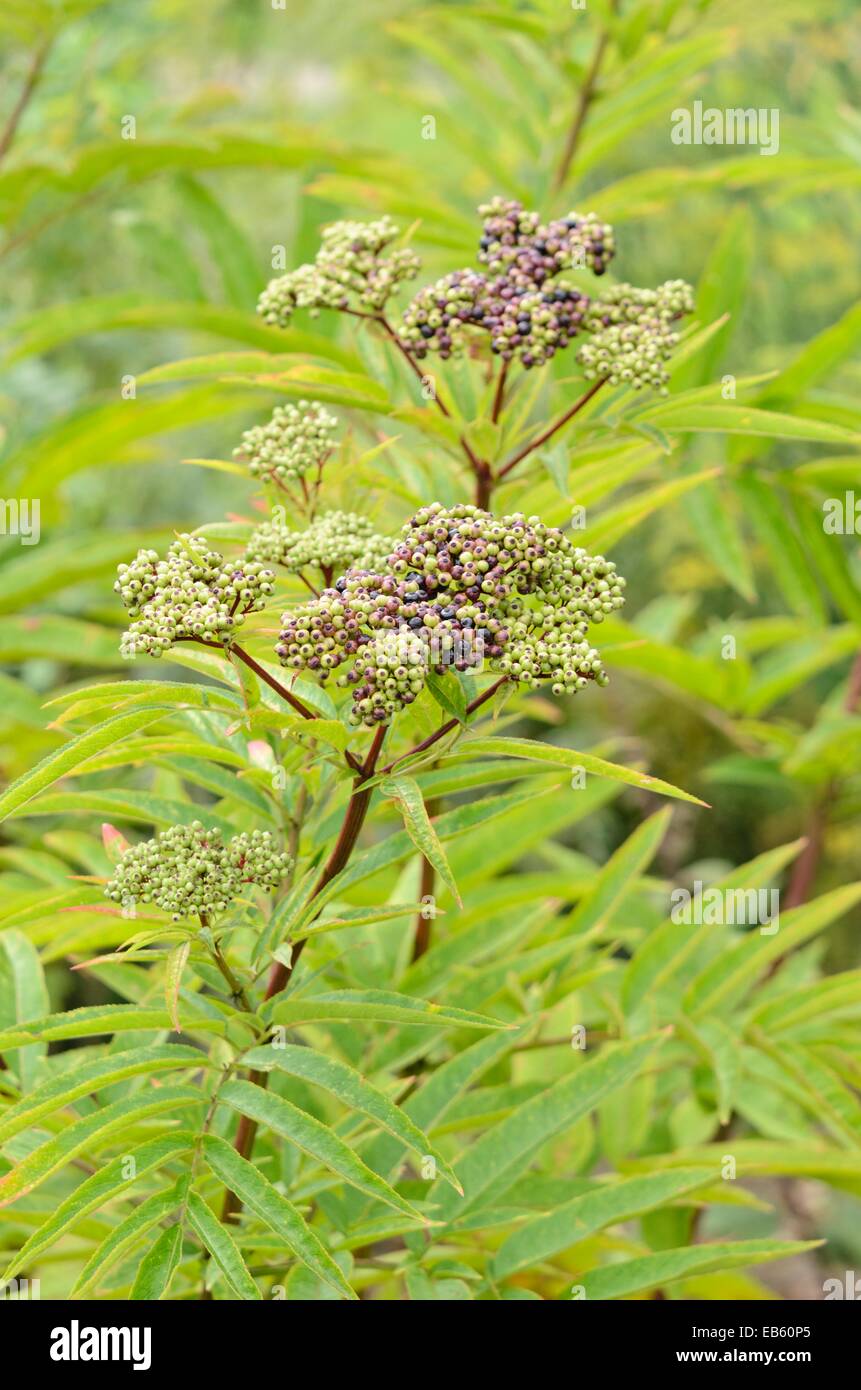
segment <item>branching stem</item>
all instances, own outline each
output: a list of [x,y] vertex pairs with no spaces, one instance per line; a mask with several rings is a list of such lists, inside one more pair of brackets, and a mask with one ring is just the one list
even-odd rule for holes
[[550,425],[542,434],[526,445],[498,471],[497,480],[501,479],[511,472],[514,467],[531,453],[542,446],[579,413],[607,381],[608,377],[603,377],[595,381],[583,395],[557,420]]

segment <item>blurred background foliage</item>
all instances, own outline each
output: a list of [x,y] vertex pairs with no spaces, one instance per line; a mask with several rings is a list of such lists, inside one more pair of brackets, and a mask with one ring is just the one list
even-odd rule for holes
[[[178,459],[228,459],[240,432],[280,399],[270,390],[214,372],[160,385],[139,380],[158,364],[221,351],[278,351],[285,337],[254,317],[254,303],[281,247],[284,267],[312,258],[322,223],[386,212],[413,230],[427,278],[474,257],[476,204],[499,192],[548,214],[591,209],[617,226],[616,276],[644,285],[682,276],[697,286],[697,325],[719,327],[674,373],[673,392],[705,388],[703,414],[639,400],[618,437],[610,401],[499,497],[562,522],[575,502],[587,502],[586,545],[607,549],[629,581],[627,609],[601,644],[613,682],[602,698],[528,705],[531,733],[641,764],[713,803],[710,815],[678,804],[656,866],[678,882],[716,879],[733,865],[806,833],[810,840],[785,891],[791,902],[857,878],[861,813],[861,718],[858,714],[861,580],[858,536],[824,535],[822,500],[861,490],[858,236],[861,228],[861,117],[856,107],[861,17],[852,0],[691,0],[465,3],[228,0],[201,6],[173,0],[104,4],[83,0],[6,0],[0,20],[5,55],[0,103],[0,245],[4,496],[41,499],[41,546],[0,538],[1,764],[10,780],[61,740],[40,707],[46,691],[120,668],[112,571],[146,537],[157,543],[221,514],[250,516],[248,482],[227,472],[179,466]],[[343,496],[393,530],[410,512],[410,495],[433,479],[432,442],[406,423],[381,463],[345,483]],[[779,108],[780,151],[671,143],[671,112],[698,99],[707,106]],[[601,864],[640,819],[644,802],[631,792],[561,834],[565,843]],[[857,906],[828,936],[826,966],[841,970],[859,965]],[[1,855],[8,892],[32,882],[16,860],[19,843],[34,844],[32,823],[11,821]],[[305,327],[337,341],[373,375],[373,343],[351,340],[326,317]],[[727,379],[754,422],[720,416]],[[381,437],[380,426],[341,410],[366,445]],[[756,409],[779,411],[783,428],[757,429]],[[619,444],[642,444],[640,460],[625,467]],[[713,475],[686,490],[683,480],[707,470]],[[836,1207],[815,1221],[843,1225]]]

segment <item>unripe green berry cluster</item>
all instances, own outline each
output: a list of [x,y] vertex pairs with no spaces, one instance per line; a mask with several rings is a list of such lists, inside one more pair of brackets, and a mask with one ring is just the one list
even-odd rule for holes
[[317,518],[302,531],[292,531],[282,522],[275,520],[265,523],[255,530],[248,545],[246,553],[249,559],[267,564],[276,564],[295,574],[309,566],[319,569],[328,579],[354,567],[372,570],[383,564],[391,549],[392,541],[376,533],[371,522],[358,514],[331,510]]
[[549,679],[557,693],[579,691],[591,680],[603,685],[606,679],[598,656],[585,640],[588,628],[622,605],[624,583],[611,563],[575,547],[562,531],[520,514],[498,518],[467,503],[446,509],[436,503],[421,509],[406,526],[383,567],[375,573],[352,569],[315,600],[285,615],[277,653],[283,665],[315,672],[323,678],[349,660],[351,664],[338,683],[353,687],[352,721],[372,725],[384,721],[417,697],[429,670],[476,668],[486,659],[492,669],[533,685]]
[[614,287],[600,300],[593,301],[586,315],[586,326],[593,336],[579,348],[577,357],[587,379],[607,377],[612,385],[626,384],[638,390],[648,385],[666,396],[669,374],[664,365],[679,341],[679,335],[673,328],[673,322],[693,308],[692,290],[685,282],[677,280],[664,283],[656,290],[640,289],[624,283]]
[[231,562],[209,547],[204,537],[184,534],[170,545],[163,559],[154,550],[140,550],[132,563],[120,565],[114,586],[133,620],[121,639],[121,654],[129,660],[141,652],[158,659],[178,641],[196,639],[228,645],[247,614],[263,607],[274,590],[275,573],[256,561]]
[[258,311],[268,324],[287,327],[297,308],[307,308],[315,318],[322,308],[346,309],[378,315],[400,283],[416,276],[421,263],[417,255],[407,247],[391,247],[399,235],[399,228],[389,217],[369,223],[340,221],[324,229],[320,248],[313,264],[307,264],[271,281],[259,299]]
[[133,846],[125,852],[105,890],[106,896],[114,902],[142,904],[151,903],[172,915],[175,921],[189,917],[211,917],[226,910],[248,884],[269,892],[278,886],[290,869],[292,861],[287,853],[279,851],[270,832],[257,830],[232,836],[225,844],[220,829],[209,829],[197,820],[189,825],[174,826],[158,834],[155,838]]
[[334,435],[338,422],[318,401],[300,400],[296,405],[290,403],[276,407],[268,423],[253,427],[243,433],[240,444],[233,452],[235,458],[247,464],[253,476],[284,483],[297,481],[310,471],[321,468],[334,448]]

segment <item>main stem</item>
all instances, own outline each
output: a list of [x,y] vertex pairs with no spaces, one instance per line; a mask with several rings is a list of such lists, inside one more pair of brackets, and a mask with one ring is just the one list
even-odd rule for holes
[[0,161],[7,154],[15,138],[19,124],[39,82],[43,68],[52,44],[52,38],[44,41],[34,54],[21,91],[0,136]]
[[[411,959],[413,963],[426,953],[431,943],[432,927],[435,911],[434,895],[435,879],[434,865],[426,858],[422,859],[419,895],[421,907],[416,919],[412,953]],[[426,804],[428,816],[432,818],[439,812],[439,802],[430,798]]]
[[[595,97],[597,80],[605,58],[610,39],[609,30],[604,30],[600,35],[578,96],[572,120],[568,130],[562,154],[556,171],[553,186],[555,192],[559,192],[566,181],[579,146],[587,115]],[[611,10],[615,13],[617,9],[617,0],[611,0]]]
[[[386,725],[378,725],[368,754],[357,775],[338,839],[318,879],[311,896],[312,901],[346,865],[354,848],[366,816],[373,790],[365,785],[373,777],[386,732]],[[265,999],[269,999],[281,992],[288,982],[303,950],[307,938],[303,938],[293,944],[289,965],[275,961],[270,973]],[[249,1158],[257,1131],[257,1123],[244,1115],[240,1117],[235,1144],[236,1151],[242,1158]],[[225,1194],[221,1217],[223,1223],[233,1222],[242,1205],[240,1200],[229,1188]],[[250,1076],[251,1082],[264,1088],[267,1083],[268,1073],[253,1072]]]

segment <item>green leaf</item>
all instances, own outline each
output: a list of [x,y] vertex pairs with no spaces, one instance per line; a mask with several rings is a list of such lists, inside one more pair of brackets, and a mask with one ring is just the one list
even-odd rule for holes
[[774,484],[749,471],[735,479],[735,487],[741,496],[745,512],[766,552],[771,570],[774,574],[790,607],[801,616],[816,622],[824,620],[824,608],[819,590],[809,571],[802,548],[795,533],[786,520],[787,506]]
[[0,820],[4,819],[61,778],[70,775],[90,757],[102,750],[114,745],[120,740],[163,717],[169,711],[156,707],[116,716],[101,723],[51,753],[39,763],[8,786],[0,798]]
[[[403,1023],[441,1027],[447,1025],[460,1028],[500,1029],[511,1026],[481,1014],[389,991],[344,989],[320,994],[307,998],[289,998],[275,1003],[270,1015],[272,1023],[290,1026],[305,1023],[355,1021],[378,1023]],[[0,1035],[0,1048],[5,1043]]]
[[471,756],[506,756],[543,762],[571,769],[582,769],[588,774],[623,782],[629,785],[704,806],[709,804],[651,775],[634,771],[589,754],[528,739],[508,737],[466,739],[459,747],[459,752]]
[[805,392],[815,383],[855,352],[861,340],[861,303],[856,303],[838,321],[810,340],[763,392],[763,398],[792,401]]
[[744,709],[747,714],[757,716],[816,674],[857,651],[858,645],[858,632],[854,625],[845,624],[816,632],[797,641],[785,641],[767,654],[757,667],[746,694]]
[[750,1016],[749,1023],[757,1026],[769,1036],[801,1027],[819,1018],[831,1022],[845,1015],[854,1016],[861,1014],[861,970],[852,970],[833,975],[825,979],[802,985],[759,1003]]
[[733,944],[734,931],[726,947],[692,982],[683,999],[684,1010],[695,1016],[725,1008],[758,979],[770,961],[783,956],[823,930],[861,900],[861,883],[854,883],[834,890],[809,903],[781,914],[778,930],[769,936],[757,931],[747,934]]
[[14,613],[48,595],[86,581],[97,579],[114,581],[117,564],[129,559],[140,548],[162,548],[173,538],[168,530],[155,531],[113,532],[106,536],[75,536],[52,541],[41,540],[36,550],[27,550],[3,566],[3,587],[0,596],[0,613]]
[[188,1199],[187,1214],[189,1225],[218,1265],[236,1297],[242,1300],[261,1300],[261,1295],[227,1227],[218,1220],[208,1205],[195,1192],[191,1192]]
[[855,1095],[841,1081],[831,1068],[809,1047],[781,1038],[778,1043],[771,1040],[759,1029],[751,1029],[751,1036],[753,1043],[766,1054],[787,1080],[791,1096],[800,1104],[842,1144],[861,1149],[861,1108]]
[[664,507],[706,482],[716,477],[721,470],[710,469],[676,479],[638,493],[632,498],[601,514],[588,528],[590,551],[608,549],[642,522]]
[[[403,1110],[413,1123],[426,1131],[435,1127],[473,1083],[504,1057],[527,1035],[527,1027],[501,1033],[494,1033],[479,1040],[455,1054],[428,1074],[421,1087],[404,1102]],[[400,1155],[399,1145],[386,1135],[378,1138],[368,1150],[367,1158],[375,1169],[388,1173],[398,1164]]]
[[220,1099],[242,1114],[282,1136],[354,1186],[420,1222],[426,1219],[387,1183],[369,1168],[344,1141],[319,1121],[293,1104],[247,1081],[228,1081],[220,1090]]
[[47,658],[85,667],[100,666],[120,667],[126,664],[120,653],[117,632],[103,627],[69,618],[41,614],[24,617],[8,617],[0,619],[0,661],[11,663],[23,662],[33,658]]
[[191,948],[191,940],[185,940],[172,949],[168,957],[165,970],[165,999],[174,1030],[177,1034],[182,1031],[179,1015],[179,994],[183,972],[187,963]]
[[[151,1075],[176,1068],[204,1068],[210,1065],[207,1053],[178,1043],[137,1049],[122,1053],[110,1052],[103,1056],[81,1062],[72,1070],[52,1077],[3,1112],[0,1122],[0,1145],[22,1130],[34,1125],[46,1115],[70,1105],[79,1098],[136,1075]],[[4,936],[0,936],[0,945],[5,941]]]
[[700,1020],[694,1025],[682,1015],[678,1015],[673,1021],[680,1037],[690,1042],[695,1050],[704,1060],[712,1072],[715,1080],[718,1118],[722,1125],[728,1124],[732,1113],[734,1091],[741,1063],[740,1052],[736,1035],[721,1018],[708,1018]]
[[214,1135],[206,1134],[202,1140],[202,1150],[209,1167],[218,1179],[241,1200],[243,1204],[281,1238],[296,1257],[300,1260],[318,1277],[347,1299],[357,1299],[356,1295],[339,1268],[314,1231],[309,1227],[295,1207],[248,1161],[240,1156],[232,1146]]
[[[4,1051],[25,1046],[34,1042],[48,1042],[72,1038],[102,1036],[124,1031],[164,1031],[172,1025],[166,1010],[139,1007],[133,1004],[90,1006],[48,1016],[0,1033],[0,1050]],[[224,1022],[202,1014],[183,1021],[184,1030],[223,1030]]]
[[736,1242],[716,1243],[677,1248],[606,1266],[590,1271],[579,1280],[587,1299],[602,1300],[622,1298],[654,1288],[658,1288],[693,1274],[746,1267],[802,1253],[822,1245],[823,1241],[795,1241],[749,1240]]
[[113,1228],[89,1258],[70,1292],[70,1298],[77,1298],[93,1285],[119,1257],[125,1253],[156,1224],[173,1213],[185,1199],[189,1183],[189,1175],[184,1175],[169,1189],[155,1193],[145,1199],[125,1218]]
[[[697,933],[669,918],[645,937],[626,967],[622,984],[621,999],[626,1016],[630,1016],[646,997],[660,995],[698,946]],[[798,840],[765,853],[739,868],[713,886],[723,890],[756,888],[767,883],[800,853],[804,841]]]
[[401,812],[406,830],[413,842],[449,889],[460,907],[462,902],[444,850],[428,815],[420,788],[413,779],[405,777],[386,778],[380,785],[381,793],[394,800]]
[[243,1062],[260,1070],[272,1068],[303,1079],[326,1090],[344,1104],[369,1116],[408,1148],[421,1156],[428,1155],[434,1158],[441,1173],[457,1191],[462,1192],[457,1176],[445,1159],[416,1125],[394,1103],[353,1068],[333,1058],[327,1057],[307,1047],[288,1044],[273,1044],[254,1049],[246,1055]]
[[193,388],[157,399],[149,398],[102,405],[77,413],[53,425],[5,461],[10,472],[19,470],[17,487],[21,495],[42,498],[42,525],[46,522],[46,513],[60,495],[58,484],[81,471],[97,467],[113,466],[139,456],[138,441],[246,410],[257,403],[253,390],[231,390],[222,385]]
[[[722,479],[720,482],[705,481],[685,499],[684,509],[691,522],[699,543],[726,582],[748,602],[755,602],[756,594],[751,565],[750,546],[740,527],[738,499],[731,484]],[[682,468],[686,470],[694,466],[688,461],[682,461]]]
[[142,1260],[129,1296],[132,1301],[157,1301],[166,1295],[181,1258],[182,1246],[182,1226],[177,1223],[164,1230]]
[[[857,1183],[861,1178],[861,1152],[823,1144],[788,1143],[784,1140],[777,1141],[734,1138],[732,1152],[738,1171],[747,1176],[802,1176],[837,1183]],[[649,1171],[687,1165],[714,1164],[715,1171],[720,1171],[727,1152],[726,1140],[717,1143],[700,1145],[633,1161],[628,1165],[635,1171],[646,1167]]]
[[241,311],[228,307],[194,302],[184,303],[175,300],[143,301],[139,295],[125,294],[68,301],[52,306],[41,306],[37,312],[20,317],[8,325],[7,335],[11,348],[5,360],[10,363],[35,353],[44,353],[84,335],[129,329],[178,330],[189,333],[199,332],[238,342],[270,354],[300,353],[334,361],[349,369],[359,366],[356,354],[319,334],[267,326],[250,308],[256,297],[256,290]]
[[[0,935],[0,1029],[13,1029],[18,1025],[42,1018],[50,1007],[47,987],[38,953],[29,939],[16,929],[5,929]],[[17,1071],[22,1092],[29,1092],[32,1087],[48,1047],[41,1045],[30,1053],[22,1055],[17,1062]]]
[[431,669],[427,672],[425,683],[434,700],[447,715],[456,719],[462,724],[466,723],[467,714],[466,707],[466,698],[462,684],[451,672],[441,677]]
[[634,885],[637,878],[652,860],[665,835],[671,815],[671,808],[666,808],[648,819],[617,849],[597,875],[593,888],[586,894],[568,922],[566,931],[573,935],[589,932],[594,935],[601,929],[616,907]]
[[661,1038],[651,1036],[638,1041],[610,1046],[595,1059],[582,1063],[572,1060],[572,1072],[523,1104],[505,1119],[480,1136],[459,1162],[459,1174],[466,1194],[463,1200],[449,1190],[442,1193],[438,1205],[440,1216],[452,1222],[462,1217],[479,1203],[486,1202],[522,1174],[532,1156],[546,1140],[570,1127],[583,1115],[590,1113],[602,1098],[638,1075]]
[[245,309],[254,304],[259,290],[261,277],[252,248],[243,233],[204,184],[190,177],[184,177],[179,182],[180,193],[189,210],[190,217],[205,237],[213,260],[218,268],[227,299],[239,309]]
[[505,1240],[493,1262],[494,1276],[500,1279],[536,1265],[601,1230],[654,1209],[715,1181],[715,1170],[705,1167],[673,1169],[644,1176],[603,1183],[594,1190],[577,1196],[548,1213],[527,1221]]
[[201,1092],[189,1087],[172,1087],[164,1086],[155,1091],[152,1099],[145,1099],[141,1094],[135,1093],[74,1121],[54,1137],[42,1143],[0,1179],[0,1208],[30,1192],[93,1143],[99,1144],[124,1127],[130,1119],[135,1121],[192,1104],[202,1104],[205,1098]]
[[104,682],[63,692],[46,703],[45,709],[59,708],[62,712],[54,723],[72,720],[105,707],[115,710],[121,708],[125,711],[138,705],[171,704],[177,709],[204,709],[235,713],[241,711],[242,707],[239,697],[217,686],[179,682],[140,680]]
[[696,313],[700,322],[709,323],[723,313],[727,317],[720,333],[711,337],[700,356],[679,374],[673,371],[673,385],[677,391],[685,386],[705,383],[715,379],[744,308],[748,282],[754,258],[755,223],[749,207],[740,204],[725,219],[698,282],[696,296]]
[[[334,931],[415,916],[422,908],[422,903],[392,903],[392,904],[340,909],[335,916],[320,919],[310,926],[303,926],[300,933],[304,937],[309,937]],[[280,947],[273,953],[277,959],[284,959],[285,963],[289,963],[289,957],[292,953],[292,944]]]
[[146,1142],[126,1155],[119,1155],[87,1178],[51,1212],[44,1223],[30,1236],[4,1272],[3,1279],[8,1280],[74,1227],[77,1222],[92,1211],[103,1208],[115,1198],[126,1198],[135,1194],[134,1184],[149,1173],[170,1163],[192,1149],[196,1137],[190,1132],[174,1131]]
[[822,421],[760,409],[739,404],[675,403],[670,399],[667,403],[651,408],[643,414],[643,418],[670,432],[718,432],[776,439],[799,440],[838,444],[858,444],[861,437],[853,431]]

